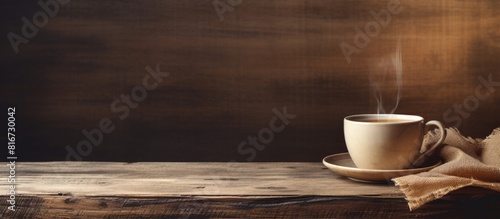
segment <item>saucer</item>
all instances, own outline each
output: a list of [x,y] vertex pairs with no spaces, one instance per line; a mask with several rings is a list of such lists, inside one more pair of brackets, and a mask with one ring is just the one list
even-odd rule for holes
[[407,169],[397,170],[387,170],[365,169],[357,168],[348,153],[340,153],[327,156],[323,159],[323,163],[327,168],[336,173],[343,176],[350,178],[351,180],[365,182],[380,182],[389,181],[390,179],[406,175],[419,173],[422,172],[427,171],[441,164],[441,161],[434,162],[429,165],[424,165],[423,167]]

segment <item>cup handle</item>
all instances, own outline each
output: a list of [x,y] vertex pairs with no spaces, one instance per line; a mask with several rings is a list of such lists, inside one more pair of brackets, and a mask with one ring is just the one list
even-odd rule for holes
[[[446,137],[446,132],[441,122],[434,120],[430,120],[432,121],[428,121],[425,125],[426,131],[428,127],[433,125],[438,127],[438,128],[440,131],[441,135],[438,141],[428,149],[424,152],[420,154],[418,158],[413,162],[413,166],[417,166],[422,160],[423,159],[428,156],[439,146],[443,143]],[[422,147],[424,146],[423,144]]]

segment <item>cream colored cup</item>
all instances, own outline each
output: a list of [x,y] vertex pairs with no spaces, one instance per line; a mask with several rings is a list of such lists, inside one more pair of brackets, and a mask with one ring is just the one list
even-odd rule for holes
[[[444,141],[446,134],[442,124],[438,121],[434,120],[427,122],[424,127],[424,120],[421,116],[409,115],[387,114],[361,114],[359,115],[352,115],[344,118],[344,136],[348,151],[355,164],[358,168],[369,169],[392,170],[399,170],[410,166],[431,153]],[[424,128],[432,125],[437,126],[441,132],[440,140],[426,150],[420,147],[425,133]]]

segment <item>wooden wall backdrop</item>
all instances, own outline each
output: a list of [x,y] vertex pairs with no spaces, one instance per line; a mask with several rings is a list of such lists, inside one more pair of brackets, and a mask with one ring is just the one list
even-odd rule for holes
[[[445,112],[465,100],[473,101],[479,76],[500,83],[500,2],[492,0],[436,1],[402,1],[402,12],[391,16],[391,22],[358,54],[353,54],[351,63],[347,62],[339,46],[342,41],[352,45],[356,27],[363,29],[368,22],[376,20],[369,12],[387,9],[387,1],[276,0],[272,1],[245,0],[224,14],[224,21],[220,22],[212,0],[198,1],[73,0],[59,8],[59,12],[26,44],[21,44],[16,55],[6,35],[10,32],[21,34],[22,16],[32,19],[33,14],[41,10],[36,1],[10,1],[2,4],[1,71],[2,107],[15,106],[17,110],[17,150],[19,159],[32,161],[65,160],[67,144],[74,149],[78,142],[85,139],[81,131],[97,128],[102,118],[111,118],[116,128],[112,133],[104,135],[103,142],[83,160],[136,161],[244,161],[250,156],[240,154],[237,149],[239,144],[268,126],[275,107],[281,111],[285,105],[288,112],[297,115],[283,131],[275,133],[273,141],[257,154],[254,161],[320,161],[325,155],[346,151],[341,120],[351,114],[375,112],[375,101],[369,90],[369,60],[388,54],[401,35],[404,71],[402,95],[396,113],[417,114],[429,119],[440,119],[447,126],[456,125],[457,113],[451,113],[449,118],[443,118]],[[461,119],[460,129],[466,135],[483,138],[500,125],[500,86],[496,84],[487,98],[478,102],[477,109],[470,111],[470,117]],[[134,87],[141,84],[148,65],[154,68],[158,62],[170,74],[155,90],[147,92],[147,98],[122,121],[109,105],[122,94],[129,94]]]

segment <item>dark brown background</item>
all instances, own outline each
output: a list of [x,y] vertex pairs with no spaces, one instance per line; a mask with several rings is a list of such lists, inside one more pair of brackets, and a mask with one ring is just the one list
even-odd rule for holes
[[[298,115],[263,151],[259,151],[255,161],[319,161],[328,154],[345,151],[341,119],[350,114],[375,112],[374,100],[370,92],[368,78],[368,61],[388,53],[401,33],[404,71],[402,97],[396,113],[417,114],[429,119],[439,119],[447,126],[457,125],[442,115],[455,104],[461,104],[479,86],[478,75],[486,78],[491,74],[494,81],[500,81],[500,30],[499,1],[404,1],[402,12],[393,16],[389,25],[380,32],[360,54],[354,55],[351,63],[347,63],[339,47],[342,41],[353,45],[354,27],[364,28],[366,23],[375,19],[369,13],[387,8],[386,1],[349,1],[289,0],[267,1],[245,0],[232,11],[224,14],[224,22],[220,21],[211,1],[131,1],[73,0],[60,8],[58,14],[15,54],[6,36],[8,32],[21,33],[21,16],[30,17],[41,8],[33,1],[11,1],[2,4],[2,38],[1,44],[3,107],[17,106],[18,159],[36,161],[65,159],[67,145],[74,148],[84,137],[80,131],[96,128],[102,118],[111,117],[117,130],[104,136],[104,142],[83,160],[138,161],[243,161],[249,156],[238,154],[238,144],[267,126],[273,116],[272,109],[287,106],[288,112]],[[154,67],[159,62],[162,70],[171,73],[157,89],[149,92],[147,98],[122,121],[110,109],[111,102],[141,83],[147,64]],[[499,86],[495,92],[463,121],[459,128],[466,135],[484,137],[500,124]]]

